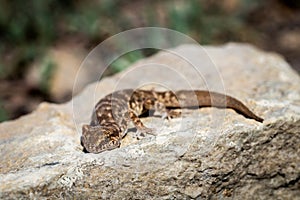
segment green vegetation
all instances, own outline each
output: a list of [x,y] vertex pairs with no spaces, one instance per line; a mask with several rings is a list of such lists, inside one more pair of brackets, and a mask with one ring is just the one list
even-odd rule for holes
[[8,119],[8,115],[6,111],[3,107],[2,101],[0,101],[0,122],[2,122]]
[[44,58],[44,59],[41,65],[40,64],[41,69],[40,73],[41,73],[40,87],[41,91],[45,93],[46,94],[48,93],[50,88],[51,80],[52,77],[56,66],[55,67],[55,63],[53,63],[51,59],[47,58]]
[[[134,1],[128,2],[117,0],[90,1],[88,2],[67,0],[63,1],[55,0],[30,0],[25,2],[20,0],[11,1],[5,0],[0,0],[0,52],[1,56],[0,67],[0,78],[18,78],[22,77],[29,63],[43,54],[48,47],[69,37],[80,37],[84,38],[89,42],[88,46],[94,46],[110,36],[125,30],[142,26],[155,26],[168,27],[179,31],[189,35],[198,41],[202,44],[215,43],[231,40],[244,40],[243,30],[247,30],[245,28],[244,17],[252,7],[256,5],[258,1],[241,0],[239,4],[239,8],[229,12],[224,10],[219,1],[189,0],[191,1],[142,1]],[[143,52],[127,54],[113,64],[114,71],[120,71],[127,65],[143,57]],[[129,13],[133,13],[137,16],[136,20],[131,20]],[[161,14],[165,20],[162,20]]]
[[116,60],[109,66],[111,66],[111,70],[116,73],[117,72],[119,72],[125,69],[131,64],[144,57],[140,50],[135,50],[137,51],[132,51],[127,53]]

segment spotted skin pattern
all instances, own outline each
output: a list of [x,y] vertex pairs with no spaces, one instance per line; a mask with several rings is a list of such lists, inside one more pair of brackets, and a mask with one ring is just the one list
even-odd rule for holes
[[107,150],[111,150],[120,147],[121,141],[126,134],[129,123],[132,122],[136,128],[138,133],[142,135],[147,134],[155,135],[155,130],[145,127],[139,117],[139,116],[151,110],[157,112],[162,115],[163,118],[171,118],[180,116],[180,112],[173,109],[178,108],[194,108],[207,107],[230,108],[241,114],[247,118],[253,119],[259,122],[263,122],[263,119],[257,116],[251,111],[240,101],[230,96],[219,93],[199,90],[180,90],[175,92],[169,91],[161,92],[150,90],[137,90],[128,89],[124,90],[116,91],[101,99],[96,105],[94,109],[90,125],[83,125],[82,132],[81,142],[86,152],[95,153],[99,153]]

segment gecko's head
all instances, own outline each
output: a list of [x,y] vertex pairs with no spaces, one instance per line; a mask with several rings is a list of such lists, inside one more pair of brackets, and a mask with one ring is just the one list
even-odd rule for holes
[[118,134],[115,130],[102,127],[98,126],[83,125],[82,130],[81,144],[83,145],[84,149],[84,151],[92,153],[99,153],[103,151],[110,150],[114,149],[120,146],[119,138],[114,136],[117,136]]

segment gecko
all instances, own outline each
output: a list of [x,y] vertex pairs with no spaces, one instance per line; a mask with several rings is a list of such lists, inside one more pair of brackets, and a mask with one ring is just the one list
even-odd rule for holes
[[149,134],[156,135],[154,129],[149,128],[144,125],[139,117],[143,114],[152,110],[159,113],[164,118],[168,119],[180,116],[181,113],[176,110],[186,108],[216,107],[219,108],[230,108],[243,115],[244,117],[252,119],[262,123],[263,119],[257,116],[245,106],[242,102],[235,98],[224,94],[203,90],[192,90],[166,91],[162,92],[151,90],[143,90],[123,89],[107,95],[98,102],[95,106],[92,114],[92,118],[90,124],[86,124],[82,126],[81,144],[83,145],[85,152],[98,153],[120,147],[122,138],[126,135],[129,123],[132,122],[137,130],[137,133],[142,135]]

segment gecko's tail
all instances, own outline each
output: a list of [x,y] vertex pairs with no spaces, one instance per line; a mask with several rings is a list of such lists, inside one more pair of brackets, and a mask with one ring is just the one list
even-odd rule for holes
[[[237,112],[248,118],[253,119],[259,122],[263,122],[264,120],[256,115],[251,111],[240,101],[233,97],[219,93],[215,92],[203,91],[199,90],[193,91],[186,91],[182,90],[177,92],[176,95],[180,104],[184,104],[181,106],[188,107],[193,107],[197,106],[202,107],[212,107],[225,108],[229,108],[233,109]],[[192,98],[186,98],[188,97],[192,97]],[[193,99],[193,95],[195,98]]]

